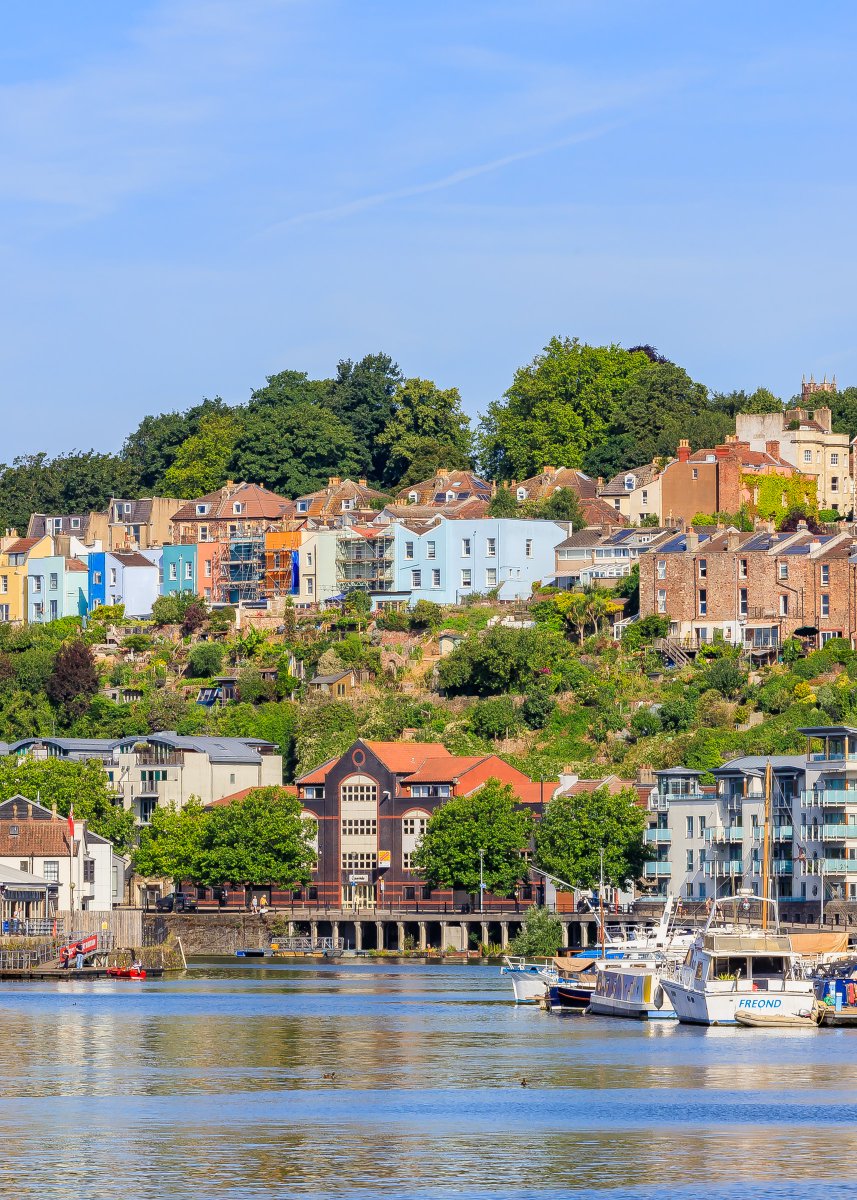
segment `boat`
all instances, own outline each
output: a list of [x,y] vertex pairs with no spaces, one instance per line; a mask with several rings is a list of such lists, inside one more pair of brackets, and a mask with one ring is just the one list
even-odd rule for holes
[[787,934],[781,932],[776,901],[742,889],[736,895],[714,900],[706,925],[689,950],[674,978],[662,978],[662,985],[681,1023],[707,1025],[736,1025],[738,1012],[798,1016],[812,1007],[815,997],[813,982],[803,976],[799,959]]
[[504,956],[504,964],[500,969],[500,974],[511,980],[515,1003],[537,1003],[545,997],[558,980],[558,972],[555,965],[547,960],[541,961],[527,961],[524,956],[508,956]]
[[597,965],[595,983],[588,1009],[592,1014],[645,1020],[658,1019],[676,1019],[676,1013],[663,985],[663,977],[674,971],[674,965],[663,956],[636,961],[629,960],[601,963]]
[[582,1011],[588,1009],[596,985],[597,971],[600,960],[576,956],[572,958],[557,957],[553,960],[557,978],[549,992],[551,1004],[559,1007]]
[[144,968],[128,967],[129,968],[117,967],[107,967],[106,974],[109,978],[133,980],[146,980],[146,972]]
[[775,1012],[761,1012],[739,1011],[735,1014],[738,1025],[754,1028],[817,1028],[822,1020],[821,1006],[814,1004],[810,1007],[795,1014],[779,1014]]
[[325,959],[342,957],[345,947],[344,938],[300,936],[282,936],[272,935],[270,942],[270,952],[273,957],[284,958],[321,958]]
[[235,953],[235,957],[254,958],[262,958],[266,957],[266,951],[263,949],[238,949]]

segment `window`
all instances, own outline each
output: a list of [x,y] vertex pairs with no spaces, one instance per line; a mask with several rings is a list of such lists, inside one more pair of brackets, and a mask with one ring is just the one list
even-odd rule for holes
[[707,576],[707,559],[698,559],[698,577],[701,579],[705,579]]
[[812,463],[812,453],[810,449],[805,449],[803,453],[803,459],[805,463]]
[[830,456],[830,466],[839,466],[839,456],[837,452],[832,452]]
[[410,540],[405,542],[405,551],[404,556],[406,560],[414,560],[414,542]]
[[666,560],[657,560],[657,578],[663,581],[666,577]]
[[340,788],[340,799],[342,803],[377,803],[377,784],[366,776],[352,777],[352,782],[344,782]]
[[525,542],[525,558],[533,558],[533,540],[529,537]]
[[689,871],[693,871],[694,867],[694,855],[693,850],[686,850],[686,869]]
[[427,829],[428,817],[405,817],[403,820],[403,834],[406,836],[414,836],[421,839]]
[[748,589],[742,587],[739,591],[739,616],[748,616]]
[[615,498],[613,503],[615,510],[620,511],[621,507],[621,502],[619,498]]
[[206,515],[209,511],[209,505],[205,503],[196,505],[196,511],[197,515]]
[[486,588],[493,588],[497,586],[497,568],[487,568],[485,574],[485,584]]
[[822,564],[820,568],[820,582],[823,587],[829,585],[829,564]]
[[699,838],[703,838],[706,830],[706,820],[705,816],[700,816],[698,819]]
[[519,487],[516,492],[516,498],[519,503],[525,501],[527,498],[527,493],[525,488]]
[[71,529],[80,529],[80,518],[76,517],[71,517]]
[[308,596],[312,596],[314,593],[314,581],[312,577],[306,577],[306,591]]
[[234,515],[241,515],[243,512],[243,502],[233,502],[232,510]]
[[488,537],[486,540],[486,557],[496,557],[496,537]]
[[208,542],[209,538],[209,527],[206,525],[201,525],[199,528],[199,542]]
[[434,568],[431,573],[431,584],[432,588],[441,588],[441,573],[440,569]]
[[648,501],[648,492],[644,489],[641,494],[641,507],[647,507]]
[[707,615],[707,589],[700,589],[698,592],[698,611],[700,616]]
[[42,593],[43,577],[38,575],[37,575],[32,576],[33,591],[36,593]]
[[212,565],[211,560],[206,560],[204,564],[204,577],[208,579],[212,578]]
[[780,594],[779,599],[779,612],[780,616],[787,616],[789,611],[789,598],[787,594]]
[[58,619],[58,601],[55,599],[51,599],[49,603],[49,612],[50,620],[54,621]]
[[9,621],[9,604],[0,604],[0,621],[7,622]]
[[692,470],[692,479],[697,480],[699,476],[698,468],[694,467]]
[[431,560],[436,558],[436,543],[433,541],[428,541],[426,544],[426,557]]
[[744,579],[748,578],[748,559],[740,559],[738,563],[738,572],[739,578]]
[[8,575],[0,575],[0,593],[4,594],[8,593]]
[[117,582],[117,568],[110,568],[109,575],[109,582],[111,586],[115,586]]
[[830,607],[829,602],[829,593],[822,593],[820,598],[821,604],[821,617],[829,617],[829,611]]
[[341,825],[342,837],[356,837],[377,836],[377,819],[371,818],[347,818],[342,820]]
[[834,493],[838,492],[838,482],[839,484],[838,476],[831,476],[830,483],[830,492]]
[[413,569],[411,572],[411,587],[414,589],[418,589],[422,587],[421,578],[421,569]]
[[296,508],[298,513],[304,513],[308,512],[310,502],[307,500],[298,500],[296,503]]
[[686,816],[686,836],[692,839],[694,830],[693,823],[693,816]]
[[419,497],[418,493],[415,491],[410,492],[408,497],[409,503],[415,504],[418,503]]
[[[170,580],[177,580],[177,564],[174,562],[170,562],[169,567],[169,572],[168,576]],[[101,583],[100,573],[96,573],[95,583]]]
[[18,824],[12,824],[9,828],[9,837],[18,837],[20,832]]
[[657,609],[658,613],[666,613],[667,609],[666,607],[667,597],[667,593],[665,589],[659,589],[657,593]]
[[312,552],[308,551],[306,556],[307,560],[307,566],[312,568]]
[[347,851],[342,853],[341,858],[342,871],[363,871],[374,870],[377,866],[377,853],[369,851]]
[[471,557],[471,540],[468,536],[467,538],[462,538],[461,549],[461,557]]
[[185,580],[192,580],[193,576],[193,565],[191,561],[189,561],[184,564],[184,576]]
[[470,569],[463,569],[461,572],[461,588],[470,588],[472,585],[472,573]]
[[51,882],[59,882],[59,860],[44,860],[41,872],[43,878]]
[[91,859],[85,859],[83,863],[83,883],[95,884],[95,861]]
[[404,901],[415,901],[416,897],[415,894],[417,889],[413,886],[405,886],[403,889],[403,897]]
[[58,573],[54,572],[49,574],[49,590],[57,590],[58,586]]
[[789,567],[788,562],[784,561],[778,562],[778,580],[787,580],[789,577]]

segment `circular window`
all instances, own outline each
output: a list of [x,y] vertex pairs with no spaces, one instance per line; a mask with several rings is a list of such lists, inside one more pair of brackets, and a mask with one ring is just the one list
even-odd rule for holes
[[363,750],[358,748],[352,753],[352,762],[357,767],[363,766],[366,760],[365,754]]

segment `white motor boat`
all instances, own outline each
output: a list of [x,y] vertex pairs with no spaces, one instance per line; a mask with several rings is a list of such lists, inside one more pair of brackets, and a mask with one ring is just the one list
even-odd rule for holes
[[676,1013],[662,983],[663,975],[671,975],[674,966],[660,957],[652,959],[610,960],[596,964],[596,981],[589,1005],[591,1014],[639,1019],[675,1019]]
[[559,974],[553,963],[546,960],[542,962],[527,961],[523,956],[506,956],[500,974],[506,976],[511,980],[516,1003],[536,1003],[547,995],[550,988],[556,984]]
[[715,900],[705,928],[695,940],[674,978],[663,977],[661,984],[681,1023],[709,1025],[738,1024],[737,1013],[776,1015],[782,1017],[801,1017],[813,1008],[814,991],[812,981],[802,978],[799,962],[788,935],[780,931],[777,906],[775,900],[759,897],[741,890],[737,895]]

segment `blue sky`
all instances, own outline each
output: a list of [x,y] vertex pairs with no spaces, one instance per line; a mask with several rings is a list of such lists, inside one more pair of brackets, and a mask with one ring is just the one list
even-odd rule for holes
[[857,336],[853,307],[857,8],[852,3],[653,3],[595,0],[167,0],[44,1],[6,9],[0,56],[0,390],[4,416],[0,460],[39,449],[116,448],[145,413],[187,406],[207,394],[241,402],[267,375],[286,368],[331,375],[338,359],[384,349],[409,373],[460,388],[469,413],[483,409],[555,332],[597,342],[651,342],[713,389],[769,387],[786,397],[799,388],[801,373],[836,373],[841,384],[857,383]]

